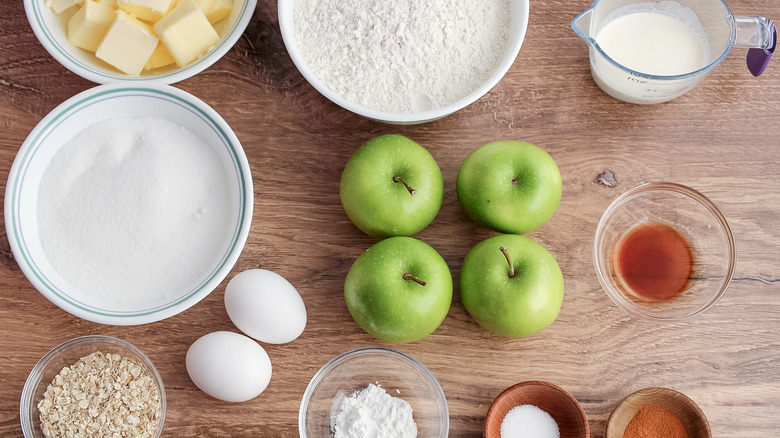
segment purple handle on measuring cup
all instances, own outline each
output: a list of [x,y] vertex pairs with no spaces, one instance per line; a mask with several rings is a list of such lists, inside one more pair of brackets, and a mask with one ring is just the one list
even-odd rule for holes
[[756,77],[760,76],[763,73],[767,66],[775,49],[777,40],[776,29],[772,25],[772,41],[768,48],[749,48],[746,60],[749,71]]

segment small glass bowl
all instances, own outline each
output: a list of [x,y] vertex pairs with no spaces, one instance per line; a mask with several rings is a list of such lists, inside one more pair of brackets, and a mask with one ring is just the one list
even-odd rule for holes
[[314,375],[303,396],[299,413],[298,425],[300,438],[311,438],[332,437],[336,417],[340,409],[341,402],[347,397],[371,384],[378,384],[392,396],[402,398],[410,404],[413,410],[413,417],[418,429],[418,436],[433,438],[447,438],[449,429],[449,413],[445,396],[437,380],[425,366],[412,357],[404,353],[390,348],[380,347],[363,347],[346,352],[336,357],[327,363]]
[[153,437],[159,438],[162,434],[166,413],[166,398],[162,378],[148,357],[133,345],[120,339],[101,335],[88,335],[69,340],[54,348],[41,358],[31,371],[23,387],[20,405],[20,420],[24,438],[46,438],[41,429],[40,413],[37,405],[43,398],[48,386],[54,378],[64,367],[73,365],[83,357],[98,351],[105,353],[117,354],[133,360],[144,367],[157,385],[160,398],[160,416],[158,426]]
[[[640,185],[619,196],[605,211],[597,227],[594,244],[594,262],[598,279],[608,296],[620,307],[632,314],[655,320],[682,320],[699,315],[714,305],[724,294],[732,278],[735,265],[735,245],[731,230],[725,218],[713,203],[702,194],[688,187],[673,183],[661,182]],[[691,247],[693,262],[693,273],[685,290],[678,297],[665,301],[654,301],[641,298],[632,293],[624,286],[614,268],[615,247],[624,236],[638,225],[656,223],[667,225],[681,234]]]

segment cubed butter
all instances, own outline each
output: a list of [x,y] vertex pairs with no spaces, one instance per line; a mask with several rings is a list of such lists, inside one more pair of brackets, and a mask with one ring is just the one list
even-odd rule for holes
[[204,14],[208,14],[211,10],[215,3],[215,0],[193,0],[195,3]]
[[198,58],[219,42],[220,38],[204,14],[198,7],[193,0],[184,0],[154,25],[154,30],[174,58],[178,66],[184,66]]
[[221,20],[229,15],[233,7],[233,0],[215,0],[210,10],[206,15],[209,22],[213,24]]
[[175,60],[169,51],[162,42],[160,42],[145,65],[144,70],[150,70],[170,65],[175,63]]
[[77,47],[93,52],[96,52],[98,46],[116,17],[115,8],[97,1],[90,0],[86,0],[80,8],[71,18],[68,22],[67,29],[67,36],[70,43]]
[[123,10],[131,14],[135,15],[136,18],[151,22],[156,22],[159,20],[171,10],[175,4],[175,0],[117,0],[118,7]]
[[45,0],[44,5],[51,8],[57,15],[64,11],[76,5],[80,4],[84,2],[84,0]]
[[110,27],[95,53],[98,58],[110,64],[128,75],[136,75],[140,74],[156,47],[159,41],[151,26],[139,20],[122,10],[117,10],[116,19]]
[[108,5],[113,6],[115,10],[117,7],[117,0],[96,0],[99,2]]

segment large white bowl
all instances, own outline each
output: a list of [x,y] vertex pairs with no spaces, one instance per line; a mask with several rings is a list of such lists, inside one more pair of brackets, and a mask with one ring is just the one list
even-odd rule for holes
[[[147,83],[116,83],[95,87],[70,98],[52,111],[35,127],[21,147],[10,171],[5,194],[5,220],[8,239],[15,258],[27,278],[40,293],[65,311],[84,319],[104,324],[125,325],[141,324],[160,320],[177,314],[197,303],[217,287],[230,271],[241,253],[249,231],[253,209],[253,188],[249,165],[239,140],[225,121],[209,106],[194,96],[170,86]],[[158,117],[180,125],[197,136],[213,149],[225,170],[233,208],[225,228],[232,230],[223,245],[224,252],[213,255],[213,265],[193,279],[193,287],[173,292],[166,298],[161,297],[131,305],[108,305],[79,290],[60,277],[48,261],[40,240],[37,217],[37,199],[41,178],[55,153],[74,136],[98,121],[118,117]]]
[[204,55],[186,66],[176,68],[175,65],[145,72],[138,76],[124,74],[97,58],[93,53],[73,46],[67,39],[67,20],[79,8],[73,7],[59,14],[55,14],[52,9],[44,5],[44,0],[23,0],[28,20],[36,36],[45,49],[59,62],[70,71],[88,80],[102,84],[118,81],[146,81],[169,84],[184,80],[208,68],[228,52],[243,34],[254,13],[257,0],[234,0],[234,8],[229,16],[215,24],[215,29],[221,38],[219,43]]
[[421,112],[411,113],[395,113],[379,111],[359,105],[347,100],[328,88],[324,84],[307,65],[298,47],[295,30],[293,7],[295,0],[278,0],[278,13],[279,23],[284,43],[290,56],[298,69],[305,78],[317,91],[336,104],[352,112],[370,119],[391,124],[417,124],[437,120],[453,113],[475,102],[493,88],[503,77],[514,63],[523,42],[527,29],[529,14],[529,0],[509,0],[511,18],[510,31],[510,39],[504,54],[493,72],[487,80],[472,92],[459,100],[443,107]]

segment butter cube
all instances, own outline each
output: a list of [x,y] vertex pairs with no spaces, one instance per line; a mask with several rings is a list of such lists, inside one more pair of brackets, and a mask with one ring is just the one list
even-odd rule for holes
[[115,10],[118,6],[117,5],[117,0],[96,0],[100,3],[101,3],[112,6]]
[[115,8],[97,1],[90,0],[86,0],[79,10],[74,14],[68,22],[67,29],[67,36],[69,41],[75,46],[92,52],[96,51],[98,46],[116,17]]
[[233,0],[215,0],[213,5],[210,10],[206,15],[210,23],[215,23],[221,20],[229,15],[232,9],[233,5]]
[[156,22],[169,12],[175,3],[175,0],[117,0],[118,7],[123,10],[134,15],[139,19],[151,22]]
[[98,58],[110,64],[119,70],[129,75],[137,75],[141,73],[147,61],[151,56],[159,41],[151,26],[139,20],[122,10],[117,10],[116,18],[98,47],[95,54]]
[[193,0],[184,0],[179,4],[173,10],[154,25],[154,30],[173,56],[178,66],[185,66],[205,53],[219,42],[220,38],[209,22],[205,15],[198,7]]
[[144,70],[150,70],[166,66],[174,63],[175,60],[169,51],[161,41],[146,63]]
[[45,6],[50,8],[56,13],[54,14],[59,14],[73,6],[80,4],[84,2],[84,0],[45,0],[44,3]]
[[204,14],[208,14],[211,10],[215,3],[215,0],[193,0],[199,8]]

